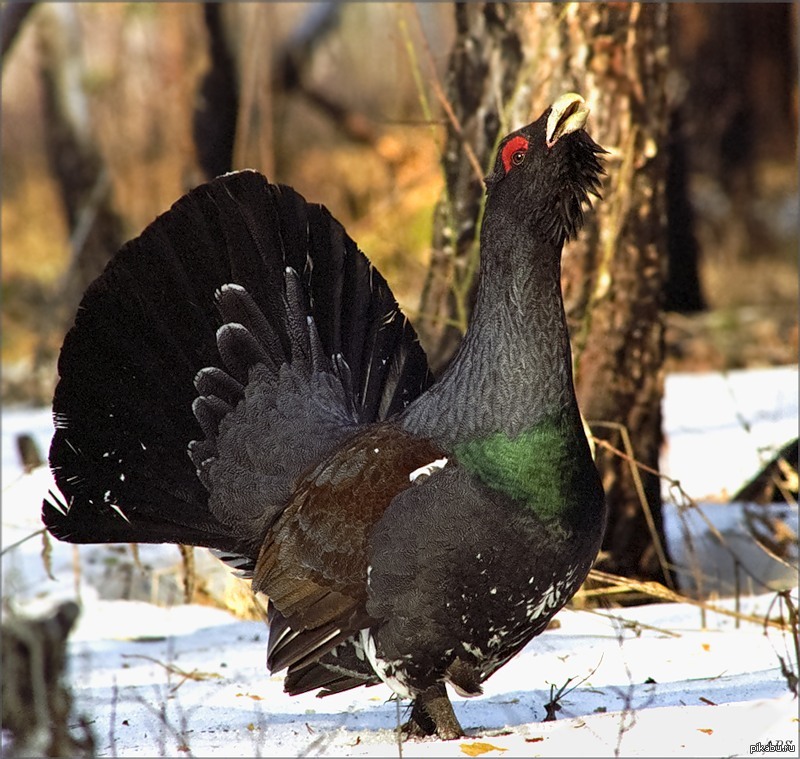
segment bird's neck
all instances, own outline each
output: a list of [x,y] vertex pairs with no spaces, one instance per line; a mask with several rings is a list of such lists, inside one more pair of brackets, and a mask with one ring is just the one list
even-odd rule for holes
[[438,382],[409,408],[405,415],[407,427],[421,434],[431,435],[449,447],[502,432],[513,438],[547,420],[567,416],[573,421],[579,419],[572,378],[571,354],[560,284],[560,249],[545,241],[517,230],[493,236],[485,226],[482,236],[481,269],[477,299],[468,328],[458,352]]
[[535,237],[504,233],[499,236],[506,248],[498,248],[498,241],[486,245],[487,229],[483,231],[480,288],[470,324],[459,351],[439,381],[406,410],[405,424],[412,432],[429,437],[455,454],[459,461],[490,486],[524,502],[535,503],[535,510],[544,518],[562,507],[565,496],[592,464],[577,405],[572,378],[571,353],[560,285],[560,248]]

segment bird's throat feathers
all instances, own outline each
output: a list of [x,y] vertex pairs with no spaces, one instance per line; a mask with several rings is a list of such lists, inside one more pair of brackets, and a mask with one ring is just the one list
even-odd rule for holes
[[590,453],[583,430],[568,416],[546,417],[532,427],[513,437],[504,432],[498,432],[486,437],[456,444],[455,451],[459,463],[471,472],[490,488],[501,492],[533,511],[544,521],[561,521],[576,502],[576,497],[582,489],[579,479]]

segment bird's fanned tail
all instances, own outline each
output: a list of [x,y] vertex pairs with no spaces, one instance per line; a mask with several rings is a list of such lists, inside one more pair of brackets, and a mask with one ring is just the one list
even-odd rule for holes
[[[351,427],[396,413],[431,383],[425,356],[386,283],[324,207],[308,203],[291,188],[272,185],[254,171],[222,176],[188,194],[115,255],[102,275],[88,288],[62,350],[53,409],[56,429],[49,455],[59,491],[44,502],[43,521],[56,537],[73,542],[173,542],[200,545],[254,558],[267,523],[277,514],[294,478],[349,433]],[[213,479],[224,484],[225,500],[209,499],[208,486]]]

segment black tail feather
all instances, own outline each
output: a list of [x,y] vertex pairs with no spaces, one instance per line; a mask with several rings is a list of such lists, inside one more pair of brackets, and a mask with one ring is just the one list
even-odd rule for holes
[[230,405],[234,405],[242,398],[244,391],[244,386],[232,378],[228,374],[216,367],[205,367],[199,371],[195,377],[194,384],[199,395],[215,396],[225,401]]
[[265,349],[270,357],[279,364],[285,355],[285,350],[263,311],[259,309],[253,300],[240,285],[229,284],[222,287],[217,297],[220,313],[224,322],[239,324],[246,328]]
[[269,356],[262,345],[250,331],[240,324],[234,323],[223,324],[217,332],[217,343],[221,358],[228,372],[234,380],[243,385],[247,385],[250,369],[257,364],[271,365]]
[[[239,415],[225,430],[221,481],[238,489],[237,467],[245,470],[244,482],[277,497],[289,487],[282,461],[263,471],[247,471],[256,448],[263,459],[278,450],[302,463],[326,445],[291,439],[293,413],[301,417],[296,427],[304,436],[319,416],[313,404],[324,405],[330,427],[353,412],[361,422],[381,419],[402,409],[433,380],[413,330],[399,311],[388,286],[325,208],[309,204],[290,188],[271,185],[254,171],[221,177],[194,190],[124,247],[87,291],[62,349],[54,407],[55,432],[49,458],[61,494],[44,501],[43,520],[54,536],[74,542],[181,542],[247,555],[256,554],[263,522],[239,519],[236,509],[256,509],[220,492],[217,508],[210,503],[208,488],[216,481],[197,464],[220,454],[218,444],[223,420]],[[325,366],[334,382],[310,376]],[[327,444],[341,435],[332,429]],[[281,426],[275,439],[270,424]]]

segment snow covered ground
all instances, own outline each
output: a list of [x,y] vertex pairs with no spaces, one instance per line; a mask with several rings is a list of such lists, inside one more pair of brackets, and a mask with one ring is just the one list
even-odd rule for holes
[[[19,432],[32,433],[45,453],[52,430],[48,410],[8,410],[3,413],[2,446],[3,502],[3,596],[23,613],[48,611],[56,601],[80,597],[83,609],[70,643],[70,680],[76,699],[75,711],[89,718],[100,756],[398,756],[395,727],[406,715],[383,685],[319,699],[312,695],[289,697],[282,693],[282,677],[265,672],[266,629],[261,622],[241,622],[224,610],[198,605],[165,607],[137,600],[152,592],[152,574],[136,568],[128,548],[53,544],[51,581],[41,560],[41,537],[23,540],[37,529],[41,499],[51,485],[46,469],[23,475],[13,443]],[[455,709],[470,737],[455,741],[408,741],[402,745],[402,756],[677,756],[798,755],[797,701],[789,692],[780,659],[798,671],[791,638],[775,627],[708,612],[687,604],[663,604],[600,612],[563,610],[556,618],[561,625],[544,633],[486,683],[484,696],[466,700],[453,695]],[[779,447],[798,433],[797,367],[716,375],[676,375],[668,378],[664,410],[667,440],[662,468],[696,498],[722,498],[756,473],[765,445]],[[165,573],[180,561],[175,547],[141,546],[139,563]],[[740,611],[761,619],[778,615],[774,592],[740,599]],[[704,507],[731,538],[742,531],[740,509],[714,504]],[[667,532],[672,552],[687,551],[677,507],[667,509]],[[562,687],[556,721],[545,721],[545,706]],[[792,577],[773,561],[766,570],[776,584]],[[797,511],[785,507],[781,512],[797,530]],[[706,562],[717,561],[711,549],[700,551]],[[735,601],[725,598],[718,605],[732,610]],[[80,577],[75,576],[75,552],[79,553]],[[785,753],[773,750],[781,740]],[[703,531],[695,525],[693,540]]]
[[[662,409],[666,442],[661,468],[663,474],[679,480],[684,489],[697,500],[726,500],[772,458],[778,448],[798,436],[798,367],[783,367],[732,371],[727,373],[681,373],[667,376]],[[670,495],[665,482],[665,496]]]

